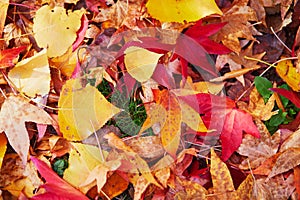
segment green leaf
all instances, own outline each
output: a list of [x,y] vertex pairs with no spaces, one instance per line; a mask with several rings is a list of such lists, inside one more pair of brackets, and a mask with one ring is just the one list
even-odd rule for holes
[[271,117],[270,122],[269,120],[269,125],[272,126],[278,126],[284,122],[286,118],[287,112],[282,112],[282,110],[279,110],[278,114]]
[[53,165],[53,169],[59,176],[63,176],[63,174],[65,170],[68,166],[68,164],[67,160],[63,159],[59,159],[55,161]]
[[272,88],[272,83],[267,79],[263,77],[257,76],[256,78],[255,76],[254,82],[257,89],[261,96],[264,98],[265,102],[267,101],[273,92],[268,89],[271,88]]

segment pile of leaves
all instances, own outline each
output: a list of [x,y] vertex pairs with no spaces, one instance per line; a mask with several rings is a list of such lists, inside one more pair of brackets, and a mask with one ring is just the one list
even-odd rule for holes
[[300,94],[300,65],[298,59],[300,52],[300,3],[296,0],[206,0],[200,1],[114,0],[1,0],[0,5],[0,72],[0,168],[0,199],[64,199],[69,200],[106,199],[300,199]]

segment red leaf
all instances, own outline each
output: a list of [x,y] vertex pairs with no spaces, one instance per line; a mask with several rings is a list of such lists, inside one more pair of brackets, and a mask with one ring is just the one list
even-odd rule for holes
[[288,99],[293,103],[299,108],[300,108],[300,97],[299,93],[292,91],[287,90],[282,88],[270,88],[270,90],[279,94],[283,96]]
[[249,114],[241,110],[236,109],[232,109],[226,116],[223,129],[220,138],[222,142],[222,156],[221,158],[225,161],[233,154],[235,150],[237,150],[240,145],[242,141],[243,131],[256,137],[260,137],[257,127],[255,125],[252,120],[252,116]]
[[79,30],[77,32],[77,38],[75,42],[73,43],[72,48],[73,51],[78,48],[79,44],[80,45],[84,38],[86,32],[88,28],[88,23],[89,21],[87,17],[85,16],[87,15],[83,15],[81,19],[81,26]]
[[65,181],[58,176],[47,164],[40,160],[34,157],[31,157],[31,159],[34,164],[37,168],[42,177],[46,180],[46,183],[42,186],[40,187],[44,188],[47,192],[43,194],[39,194],[30,199],[37,200],[43,199],[56,200],[88,200],[88,198],[83,194],[81,192],[74,188]]
[[22,46],[20,47],[9,49],[7,49],[0,51],[0,68],[4,68],[13,66],[14,64],[14,59],[16,59],[22,51],[26,49],[26,46]]
[[197,111],[202,117],[203,121],[208,129],[215,130],[214,134],[212,133],[208,133],[207,136],[219,136],[222,143],[222,158],[225,162],[240,145],[242,140],[243,131],[252,135],[259,138],[259,133],[257,128],[253,122],[251,115],[239,109],[235,108],[235,104],[232,100],[227,98],[209,94],[201,93],[200,94],[184,96],[180,97],[182,99]]
[[209,35],[210,36],[218,32],[227,23],[223,23],[211,24],[203,26],[202,24],[202,20],[199,20],[197,23],[186,31],[185,34],[186,35],[190,37],[196,41],[202,46],[203,46],[206,51],[211,54],[226,54],[231,52],[231,50],[225,46],[221,44],[215,42],[209,39]]

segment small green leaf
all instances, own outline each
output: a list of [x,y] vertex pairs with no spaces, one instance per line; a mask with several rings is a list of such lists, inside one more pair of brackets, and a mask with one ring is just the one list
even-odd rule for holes
[[53,165],[53,169],[59,176],[63,176],[63,174],[65,170],[68,166],[68,164],[67,160],[63,159],[59,159],[55,161]]
[[269,125],[272,126],[278,126],[284,122],[286,118],[287,112],[282,112],[282,110],[279,110],[278,114],[273,116],[272,117],[269,122]]
[[254,82],[257,89],[261,96],[264,98],[265,102],[268,100],[273,92],[268,89],[271,88],[272,88],[272,83],[267,79],[263,77],[257,76],[256,78],[255,76]]

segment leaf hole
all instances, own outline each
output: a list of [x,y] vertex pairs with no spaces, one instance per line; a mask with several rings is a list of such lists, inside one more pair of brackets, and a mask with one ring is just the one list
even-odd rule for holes
[[71,29],[68,27],[66,27],[66,29]]

